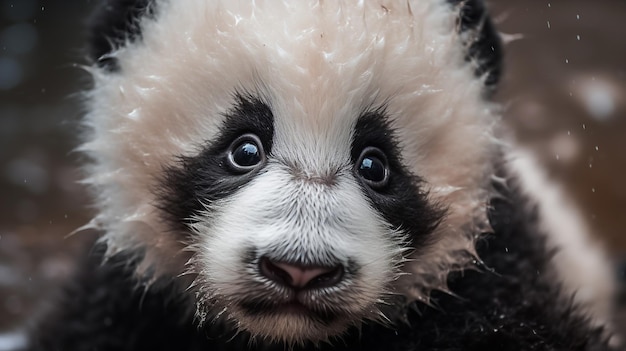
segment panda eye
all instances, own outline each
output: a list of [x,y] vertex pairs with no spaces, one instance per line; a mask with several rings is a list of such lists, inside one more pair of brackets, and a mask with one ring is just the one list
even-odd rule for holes
[[381,189],[387,185],[389,177],[389,168],[386,156],[381,150],[375,147],[366,147],[362,152],[356,164],[356,171],[365,182],[367,184],[374,189]]
[[245,173],[257,168],[258,166],[266,161],[266,156],[264,152],[262,144],[257,136],[253,134],[244,134],[233,141],[228,151],[228,158],[229,166],[235,171],[241,173]]

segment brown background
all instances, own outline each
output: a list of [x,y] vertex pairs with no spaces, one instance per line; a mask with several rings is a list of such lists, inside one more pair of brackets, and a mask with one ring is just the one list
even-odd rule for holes
[[[77,182],[81,175],[75,169],[81,157],[70,150],[77,145],[77,121],[81,113],[78,92],[89,85],[89,77],[75,64],[84,62],[83,50],[85,16],[94,3],[84,0],[0,0],[0,351],[3,350],[1,336],[30,318],[61,279],[73,271],[72,258],[85,241],[93,240],[94,234],[85,234],[64,239],[66,235],[89,219],[88,199]],[[619,0],[558,0],[554,1],[524,0],[491,0],[490,5],[498,26],[508,39],[516,39],[506,45],[506,72],[498,98],[505,108],[503,120],[512,126],[518,139],[538,154],[554,180],[564,184],[601,241],[606,245],[616,263],[626,257],[626,181],[626,2]]]

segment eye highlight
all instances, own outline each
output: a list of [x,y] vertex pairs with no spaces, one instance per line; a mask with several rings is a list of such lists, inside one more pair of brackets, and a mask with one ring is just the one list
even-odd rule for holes
[[386,156],[381,150],[375,147],[366,147],[362,152],[355,166],[355,170],[364,182],[374,189],[381,189],[387,185],[389,177],[389,168]]
[[255,134],[248,133],[241,136],[234,140],[228,150],[228,162],[230,167],[236,172],[241,173],[245,173],[255,169],[260,165],[266,163],[266,156],[261,142]]

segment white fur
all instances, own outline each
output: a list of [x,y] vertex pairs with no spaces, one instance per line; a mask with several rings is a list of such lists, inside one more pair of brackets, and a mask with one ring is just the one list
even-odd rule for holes
[[[276,154],[286,154],[314,173],[325,168],[325,161],[347,156],[347,131],[364,108],[388,102],[388,109],[400,138],[404,160],[411,160],[408,166],[430,184],[432,198],[451,208],[438,234],[447,245],[456,240],[458,248],[472,248],[461,229],[486,202],[485,186],[490,170],[476,165],[489,165],[493,117],[481,98],[481,83],[472,77],[472,68],[463,64],[463,51],[456,41],[455,14],[438,0],[407,2],[391,1],[381,4],[373,2],[353,2],[343,3],[311,1],[296,7],[287,2],[244,2],[190,1],[184,6],[163,4],[156,21],[146,20],[143,43],[126,47],[115,54],[125,73],[121,75],[97,74],[87,121],[93,131],[92,139],[83,147],[96,161],[90,172],[99,197],[100,216],[112,248],[124,248],[138,244],[167,249],[178,246],[164,236],[154,203],[155,175],[181,155],[194,155],[202,144],[214,136],[225,112],[233,105],[232,94],[235,89],[257,91],[270,97],[276,120]],[[143,234],[130,232],[128,226],[138,222],[146,226]],[[441,250],[437,248],[430,259],[439,259]]]
[[[183,7],[176,1],[157,0],[157,18],[143,20],[143,42],[129,45],[113,54],[119,61],[123,73],[119,75],[96,71],[87,123],[92,133],[82,149],[95,160],[88,170],[100,212],[95,222],[104,229],[111,253],[133,247],[145,247],[148,253],[143,266],[174,274],[183,272],[190,257],[199,281],[211,296],[237,295],[240,276],[236,259],[240,245],[286,242],[304,247],[304,253],[324,249],[339,258],[356,257],[366,266],[363,280],[356,282],[351,291],[368,306],[379,300],[398,260],[401,235],[392,231],[368,204],[349,172],[341,176],[335,189],[289,177],[285,164],[294,164],[306,179],[344,169],[349,160],[351,129],[359,115],[369,107],[386,105],[408,169],[425,180],[431,199],[449,209],[435,235],[439,241],[404,265],[405,275],[396,284],[396,290],[411,299],[426,299],[431,289],[444,289],[448,271],[466,266],[474,253],[474,233],[484,224],[492,153],[494,116],[482,97],[482,82],[473,77],[473,67],[466,65],[455,22],[457,15],[443,0],[327,1],[230,1],[186,0]],[[158,175],[180,155],[193,156],[215,136],[225,112],[232,108],[234,90],[252,92],[270,103],[275,119],[274,158],[265,172],[234,196],[216,205],[219,209],[193,227],[201,241],[189,247],[178,241],[159,215],[154,190],[159,188]],[[287,215],[292,206],[301,206],[306,221],[297,223]],[[328,227],[319,227],[313,219],[327,218]],[[268,323],[248,322],[250,330]],[[311,201],[310,196],[320,197],[322,201]],[[277,333],[290,334],[277,326]],[[280,218],[270,223],[266,216]]]
[[[401,258],[403,239],[384,222],[361,194],[360,188],[353,176],[337,177],[337,183],[331,186],[304,179],[295,180],[286,165],[275,163],[267,166],[266,170],[241,191],[226,200],[213,204],[208,218],[200,218],[194,228],[195,234],[202,238],[195,264],[199,266],[198,284],[206,288],[205,297],[217,298],[219,304],[247,329],[262,335],[279,335],[284,338],[299,339],[303,336],[319,339],[344,327],[333,325],[322,330],[312,323],[302,323],[302,327],[289,329],[284,326],[297,326],[301,316],[288,315],[277,321],[270,319],[259,322],[238,310],[235,303],[250,294],[250,289],[262,288],[271,282],[259,278],[257,273],[241,261],[243,247],[256,247],[261,255],[267,255],[289,261],[333,265],[340,263],[347,267],[349,259],[353,259],[362,269],[358,280],[348,281],[328,291],[335,296],[329,296],[323,292],[306,297],[304,302],[313,305],[328,301],[327,305],[342,309],[355,320],[368,316],[374,318],[379,316],[372,313],[394,275]],[[277,333],[276,329],[282,327],[285,331]]]

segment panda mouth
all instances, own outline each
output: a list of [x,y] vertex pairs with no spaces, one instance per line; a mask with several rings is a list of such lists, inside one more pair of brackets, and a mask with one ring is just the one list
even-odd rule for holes
[[294,298],[295,299],[280,303],[273,302],[249,300],[240,303],[241,308],[248,314],[257,316],[261,315],[266,316],[273,316],[278,317],[288,315],[308,317],[322,323],[327,324],[331,323],[340,317],[340,313],[337,311],[322,310],[309,307]]
[[285,303],[275,306],[273,310],[279,313],[284,314],[298,314],[296,315],[310,314],[312,310],[308,308],[301,303],[297,301],[293,301]]

